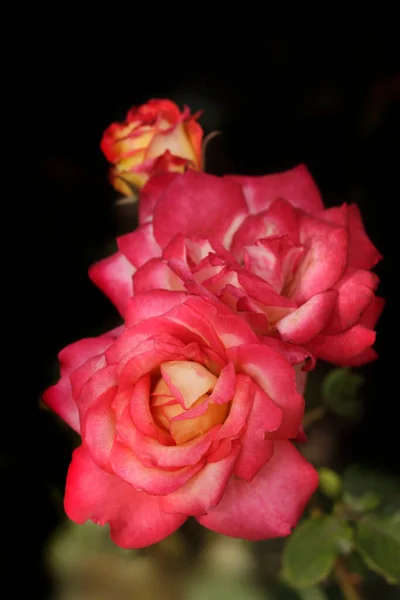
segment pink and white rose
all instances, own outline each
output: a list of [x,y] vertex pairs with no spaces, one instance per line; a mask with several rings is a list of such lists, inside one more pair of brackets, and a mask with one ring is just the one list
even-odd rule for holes
[[90,268],[90,277],[109,297],[124,315],[131,294],[155,289],[186,290],[206,297],[211,294],[224,302],[247,320],[257,334],[274,338],[304,347],[316,357],[341,365],[361,365],[374,359],[375,325],[385,302],[374,294],[379,282],[378,278],[371,270],[382,257],[366,234],[358,208],[354,204],[325,209],[319,191],[305,166],[301,165],[287,172],[257,177],[228,176],[220,178],[203,173],[189,172],[184,175],[165,174],[150,180],[142,191],[139,208],[140,228],[118,239],[119,252]]
[[317,485],[317,473],[298,452],[290,440],[302,437],[304,373],[300,368],[308,356],[302,349],[266,337],[262,344],[244,318],[219,301],[178,291],[156,290],[134,296],[124,305],[125,325],[98,338],[84,339],[65,348],[59,355],[61,374],[60,381],[45,392],[44,401],[82,436],[82,445],[74,452],[67,479],[65,505],[66,514],[78,524],[90,519],[102,525],[109,522],[113,541],[123,547],[136,548],[155,543],[176,530],[191,515],[206,527],[226,535],[254,540],[289,535]]

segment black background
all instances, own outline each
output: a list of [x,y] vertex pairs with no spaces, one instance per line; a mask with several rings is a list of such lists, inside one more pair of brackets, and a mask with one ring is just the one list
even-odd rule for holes
[[205,111],[201,122],[207,134],[214,129],[223,130],[223,136],[209,147],[208,170],[218,174],[231,171],[254,174],[283,170],[305,161],[317,182],[328,206],[354,200],[360,205],[368,233],[386,259],[376,268],[382,282],[379,293],[389,301],[378,325],[377,349],[381,360],[361,370],[366,376],[366,414],[348,450],[350,458],[395,471],[398,459],[398,330],[399,149],[399,124],[400,78],[396,35],[385,28],[371,30],[292,32],[266,34],[251,46],[244,45],[239,37],[216,49],[205,46],[198,50],[169,50],[166,42],[151,50],[125,37],[109,46],[105,58],[87,41],[78,45],[74,37],[57,41],[57,34],[34,59],[35,73],[22,126],[25,131],[22,160],[35,165],[31,192],[22,199],[21,212],[27,231],[23,260],[17,266],[24,281],[25,307],[18,316],[23,325],[17,356],[20,380],[7,403],[7,416],[3,422],[2,468],[6,501],[5,524],[11,524],[12,534],[6,543],[13,563],[30,563],[30,584],[44,596],[47,582],[41,555],[47,537],[60,519],[51,496],[52,487],[62,491],[72,445],[70,433],[38,405],[42,391],[57,378],[56,352],[72,341],[100,333],[118,320],[113,308],[87,278],[88,265],[108,252],[109,244],[120,228],[113,205],[116,195],[107,180],[107,164],[98,147],[102,132],[112,120],[122,120],[128,108],[152,97],[166,97]]

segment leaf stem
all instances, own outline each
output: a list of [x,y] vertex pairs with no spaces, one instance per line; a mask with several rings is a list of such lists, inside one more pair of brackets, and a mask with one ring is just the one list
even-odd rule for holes
[[342,558],[339,558],[335,564],[334,569],[334,575],[345,600],[362,600],[362,596],[357,588],[357,584],[354,580],[354,575],[349,572]]

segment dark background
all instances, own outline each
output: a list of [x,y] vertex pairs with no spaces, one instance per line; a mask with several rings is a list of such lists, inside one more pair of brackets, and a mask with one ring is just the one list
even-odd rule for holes
[[350,460],[360,460],[383,469],[396,470],[398,459],[398,320],[399,292],[398,288],[399,122],[400,82],[397,36],[385,27],[372,31],[288,33],[264,35],[253,47],[244,47],[239,38],[216,51],[202,47],[197,56],[160,47],[157,60],[124,39],[100,58],[97,50],[77,45],[75,40],[51,40],[50,46],[35,55],[35,79],[29,91],[29,118],[26,124],[24,152],[33,160],[35,175],[29,195],[21,208],[28,230],[22,270],[27,305],[21,317],[24,324],[21,345],[29,355],[29,374],[22,366],[17,392],[8,400],[1,462],[7,507],[6,520],[13,528],[8,553],[13,562],[27,561],[33,571],[29,584],[43,597],[48,583],[41,556],[47,537],[61,518],[53,498],[54,489],[62,492],[72,446],[72,435],[38,404],[42,391],[57,379],[56,353],[73,340],[100,333],[118,321],[113,308],[86,276],[89,264],[109,252],[110,242],[121,229],[114,206],[116,195],[107,180],[107,164],[98,147],[102,133],[112,120],[122,120],[129,107],[153,97],[166,97],[206,112],[200,121],[207,133],[217,128],[224,134],[208,147],[208,171],[259,174],[290,168],[301,162],[306,163],[319,185],[327,205],[356,201],[360,206],[369,235],[386,259],[376,268],[382,282],[379,293],[389,301],[378,326],[377,348],[381,360],[361,370],[368,380],[365,389],[366,413],[346,449]]

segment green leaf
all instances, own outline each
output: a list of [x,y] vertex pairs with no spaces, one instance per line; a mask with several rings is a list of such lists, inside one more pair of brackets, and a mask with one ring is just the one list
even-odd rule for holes
[[400,482],[398,478],[380,472],[356,465],[354,465],[345,470],[343,477],[343,499],[355,512],[362,513],[373,511],[380,505],[382,501],[388,499],[395,494],[400,492]]
[[364,381],[363,377],[357,373],[353,373],[350,368],[334,368],[325,377],[322,383],[322,397],[323,403],[329,411],[336,415],[347,419],[354,420],[359,419],[362,414],[363,407],[358,397],[359,390]]
[[325,579],[329,574],[336,558],[343,550],[347,551],[352,539],[352,531],[348,524],[339,517],[334,515],[305,520],[294,532],[289,539],[282,556],[283,567],[281,576],[294,587],[298,588],[309,587]]
[[388,582],[393,584],[400,582],[400,510],[388,517],[382,517],[374,515],[370,515],[360,520],[356,526],[356,544],[359,551],[364,560],[370,569],[384,577]]
[[320,587],[316,586],[312,586],[312,587],[302,589],[298,591],[299,598],[302,600],[328,600],[328,596],[325,593]]
[[329,498],[334,499],[338,498],[341,494],[342,484],[340,476],[334,471],[330,469],[325,467],[321,467],[318,471],[319,475],[319,487],[322,493]]

